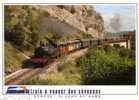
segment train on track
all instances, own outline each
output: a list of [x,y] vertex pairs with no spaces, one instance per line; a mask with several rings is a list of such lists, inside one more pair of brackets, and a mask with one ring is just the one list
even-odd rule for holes
[[40,41],[40,46],[35,49],[34,54],[31,58],[26,61],[26,64],[28,64],[24,66],[26,66],[33,65],[31,66],[43,67],[45,65],[51,60],[62,56],[75,51],[80,49],[85,48],[91,45],[91,41],[92,43],[91,39],[77,39],[79,40],[70,41],[56,44],[51,42],[53,44],[51,45],[45,44],[41,42]]
[[42,67],[48,63],[48,61],[50,61],[51,60],[67,54],[75,51],[81,49],[86,48],[93,44],[96,45],[100,45],[104,42],[108,42],[114,40],[116,41],[116,38],[111,38],[113,39],[109,38],[110,39],[106,38],[105,39],[101,38],[98,38],[94,39],[94,38],[92,39],[78,39],[73,41],[69,41],[61,43],[55,44],[56,43],[52,43],[53,45],[54,46],[47,45],[49,44],[45,44],[41,42],[40,41],[40,45],[39,47],[35,49],[34,56],[30,57],[32,58],[28,60],[29,62],[35,66],[39,66]]

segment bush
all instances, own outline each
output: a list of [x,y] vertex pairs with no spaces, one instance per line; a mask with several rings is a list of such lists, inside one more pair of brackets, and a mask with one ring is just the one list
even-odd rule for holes
[[131,50],[127,49],[123,47],[122,46],[119,50],[119,54],[121,57],[125,57],[132,58],[130,57],[131,53]]
[[120,85],[125,84],[123,85],[130,84],[135,84],[135,62],[134,62],[130,59],[124,56],[120,56],[118,51],[115,50],[117,49],[113,49],[113,51],[110,50],[108,53],[108,51],[106,52],[103,47],[98,49],[97,48],[93,48],[89,49],[88,53],[84,56],[82,57],[78,60],[78,64],[80,65],[82,70],[81,73],[83,83],[82,84],[90,85],[92,84],[97,85],[101,84],[102,85],[112,84],[113,85]]
[[15,26],[15,27],[12,34],[11,35],[11,39],[12,43],[16,44],[17,45],[22,47],[24,45],[26,37],[25,35],[26,35],[24,31],[23,30],[23,26],[19,24],[20,25]]
[[121,47],[119,46],[121,45],[117,44],[112,45],[117,49]]

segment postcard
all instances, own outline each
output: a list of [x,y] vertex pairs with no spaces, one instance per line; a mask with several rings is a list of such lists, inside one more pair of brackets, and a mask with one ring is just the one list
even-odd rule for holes
[[1,42],[1,68],[1,96],[0,100],[56,100],[63,99],[76,100],[80,99],[83,100],[87,99],[89,100],[93,99],[100,100],[137,100],[139,99],[138,92],[138,2],[131,3],[127,2],[123,3],[117,2],[111,3],[100,2],[102,3],[92,2],[86,3],[88,2],[80,3],[76,2],[72,3],[57,3],[51,2],[37,3],[32,1],[31,3],[18,1],[8,2],[1,1],[1,31],[0,38]]

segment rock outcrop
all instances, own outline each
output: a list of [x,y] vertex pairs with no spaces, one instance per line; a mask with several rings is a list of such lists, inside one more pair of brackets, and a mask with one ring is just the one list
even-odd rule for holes
[[98,37],[103,36],[104,27],[104,23],[103,19],[99,13],[97,13],[93,7],[94,6],[78,5],[57,5],[53,6],[49,5],[51,6],[35,6],[35,8],[40,9],[48,13],[50,15],[46,17],[48,18],[44,18],[42,22],[43,27],[45,31],[52,30],[55,32],[62,33],[81,33],[90,34],[94,37]]

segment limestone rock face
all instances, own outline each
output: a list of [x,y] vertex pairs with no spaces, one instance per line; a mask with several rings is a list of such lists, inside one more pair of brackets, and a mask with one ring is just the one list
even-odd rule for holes
[[[39,9],[43,10],[49,14],[49,17],[43,19],[42,24],[45,29],[42,30],[54,30],[55,32],[62,33],[83,33],[90,34],[94,37],[98,37],[103,36],[104,28],[104,23],[103,19],[100,14],[96,12],[93,6],[87,5],[88,6],[84,5],[52,5],[53,6],[49,5],[51,6],[34,6],[38,9]],[[47,24],[49,25],[44,25]],[[50,21],[49,19],[50,17]],[[50,29],[51,28],[53,29]]]

